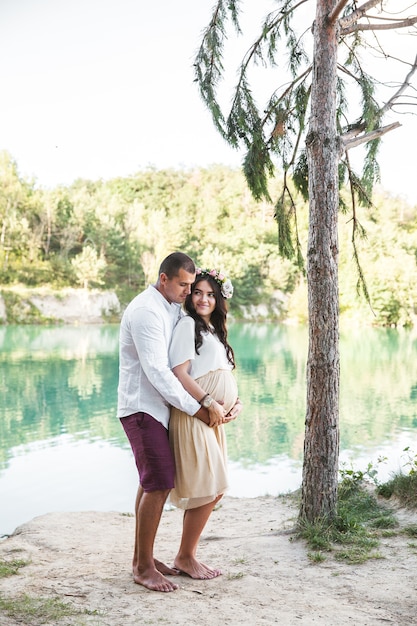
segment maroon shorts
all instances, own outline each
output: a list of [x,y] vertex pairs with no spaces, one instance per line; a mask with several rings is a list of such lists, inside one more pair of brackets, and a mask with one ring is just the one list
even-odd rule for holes
[[145,492],[170,489],[174,488],[175,465],[169,442],[168,430],[159,422],[147,413],[139,412],[120,419],[131,446],[139,474],[140,484]]

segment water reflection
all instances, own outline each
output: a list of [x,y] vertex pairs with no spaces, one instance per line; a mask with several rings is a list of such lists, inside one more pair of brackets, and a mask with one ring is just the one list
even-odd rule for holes
[[[131,511],[137,478],[128,444],[116,416],[118,325],[80,327],[0,327],[0,534],[12,531],[15,526],[36,515],[52,510],[97,509]],[[263,324],[233,324],[230,329],[230,339],[237,357],[239,392],[245,407],[244,414],[227,428],[231,476],[231,495],[252,497],[266,493],[275,494],[294,489],[300,485],[305,415],[305,370],[307,354],[307,329]],[[415,333],[380,329],[358,329],[341,332],[341,460],[365,466],[381,454],[389,457],[391,462],[381,469],[381,475],[397,468],[402,450],[408,445],[417,451],[417,342]]]

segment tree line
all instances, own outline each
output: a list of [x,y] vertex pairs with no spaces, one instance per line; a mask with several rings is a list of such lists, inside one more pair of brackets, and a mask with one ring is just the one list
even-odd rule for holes
[[[158,170],[149,168],[128,177],[120,177],[105,181],[77,180],[72,185],[46,189],[20,175],[17,163],[6,151],[0,154],[0,287],[3,291],[18,284],[34,288],[47,285],[56,290],[70,286],[115,290],[123,306],[136,293],[155,280],[160,260],[171,251],[180,249],[191,255],[199,266],[215,266],[226,272],[234,284],[235,293],[230,303],[231,312],[239,319],[253,307],[263,306],[270,318],[307,321],[307,302],[305,272],[296,261],[281,257],[278,248],[278,227],[274,217],[274,206],[265,200],[255,201],[240,170],[218,165],[203,168]],[[356,322],[392,326],[414,325],[417,311],[417,210],[403,200],[380,191],[375,194],[373,204],[355,216],[356,238],[358,220],[363,238],[356,244],[371,303],[360,294],[357,266],[353,258],[351,215],[341,212],[339,216],[340,262],[339,290],[341,315]],[[299,237],[305,254],[308,232],[308,205],[293,188],[293,196],[297,204]],[[278,189],[282,181],[277,177],[274,182]]]

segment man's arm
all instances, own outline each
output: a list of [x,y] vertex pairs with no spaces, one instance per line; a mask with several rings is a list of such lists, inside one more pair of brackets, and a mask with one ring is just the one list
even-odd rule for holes
[[160,393],[167,403],[191,415],[197,412],[201,415],[199,402],[189,394],[184,388],[169,366],[168,357],[167,340],[165,336],[165,327],[157,312],[147,310],[142,312],[141,318],[132,320],[132,337],[144,372],[150,382]]
[[[208,394],[188,373],[190,362],[189,360],[183,363],[178,365],[173,368],[173,372],[187,392],[199,402],[200,400]],[[217,426],[223,423],[225,418],[225,412],[222,406],[214,399],[208,410],[202,407],[195,413],[193,415],[207,424],[212,427]],[[206,412],[202,413],[201,409],[202,409]],[[208,414],[208,423],[206,420]]]
[[203,407],[200,406],[200,408],[193,416],[208,425],[210,425],[210,418],[208,410]]

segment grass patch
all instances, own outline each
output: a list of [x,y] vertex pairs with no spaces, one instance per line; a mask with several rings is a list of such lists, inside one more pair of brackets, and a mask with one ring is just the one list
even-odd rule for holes
[[392,479],[386,483],[377,486],[377,494],[387,499],[395,496],[403,506],[410,508],[417,508],[417,473],[411,473],[408,475],[401,473],[394,475]]
[[18,574],[19,569],[29,564],[31,562],[19,559],[15,559],[10,561],[0,559],[0,578],[4,578],[10,576]]
[[243,556],[239,558],[235,558],[232,562],[234,565],[245,564],[248,562],[246,557]]
[[227,580],[236,580],[241,579],[244,577],[244,573],[240,572],[238,573],[229,573],[227,576]]
[[410,542],[407,544],[410,549],[414,551],[413,552],[417,553],[417,544],[413,542]]
[[318,562],[325,560],[324,553],[334,552],[335,558],[354,564],[362,563],[371,558],[381,558],[380,554],[375,551],[379,544],[379,537],[385,532],[399,526],[397,521],[390,510],[380,504],[374,496],[359,482],[345,478],[339,485],[337,516],[331,521],[324,519],[311,523],[301,519],[297,535],[305,540],[310,548],[315,551],[308,555],[311,561]]
[[406,526],[403,530],[404,533],[410,537],[416,537],[417,539],[417,524],[411,524],[413,525]]
[[407,446],[403,451],[405,459],[404,467],[408,468],[408,475],[401,471],[393,475],[391,480],[383,484],[377,484],[377,494],[389,500],[393,495],[398,499],[401,505],[413,509],[417,509],[417,454],[411,451]]
[[76,609],[56,598],[34,598],[25,594],[16,598],[5,598],[0,595],[0,612],[8,617],[28,626],[32,625],[36,626],[49,623],[54,624],[64,617],[91,614],[93,613]]
[[319,563],[325,561],[326,559],[325,555],[321,552],[319,551],[315,551],[317,552],[309,552],[307,555],[310,561],[314,563]]
[[398,522],[393,514],[387,511],[383,515],[377,516],[372,520],[370,524],[372,528],[379,529],[390,529],[398,527]]
[[371,553],[357,546],[353,546],[350,549],[337,551],[335,554],[335,558],[340,561],[344,561],[350,564],[360,564],[365,562],[370,559],[376,559],[383,558],[381,554],[377,552]]

